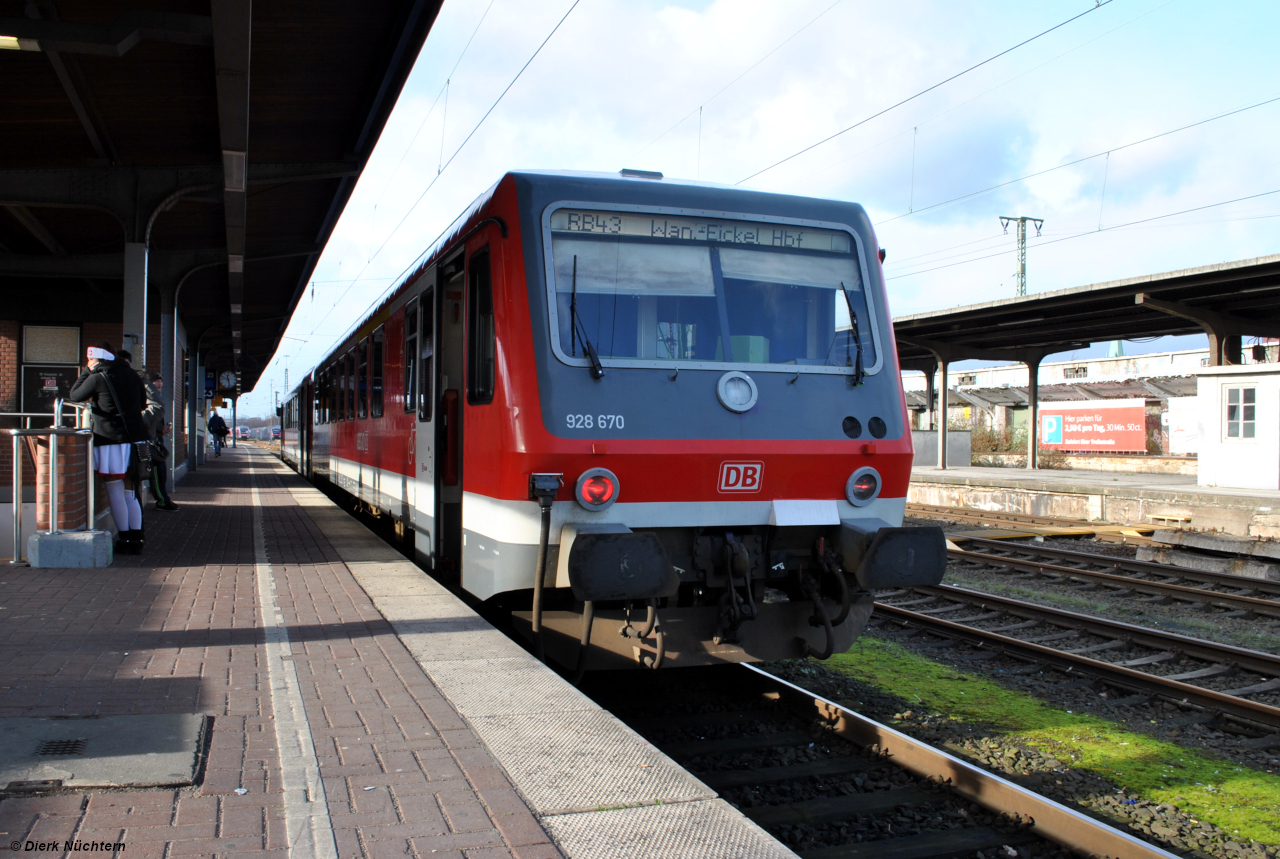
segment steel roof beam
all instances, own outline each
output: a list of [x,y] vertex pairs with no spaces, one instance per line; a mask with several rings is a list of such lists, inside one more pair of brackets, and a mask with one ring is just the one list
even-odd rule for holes
[[252,0],[214,0],[212,7],[213,39],[220,142],[223,165],[223,193],[228,270],[230,329],[233,353],[238,360],[241,348],[244,283],[244,260],[247,225],[247,153],[249,140],[250,67],[252,23]]
[[119,58],[143,40],[202,47],[213,46],[213,22],[209,17],[138,9],[125,11],[110,25],[74,23],[52,20],[0,18],[0,34],[17,38],[21,50],[87,54]]
[[[120,222],[127,236],[132,236],[136,228],[139,241],[145,236],[145,227],[151,218],[183,192],[224,185],[223,167],[219,164],[177,166],[123,166],[17,170],[0,170],[0,205],[22,205],[40,207],[92,208],[108,212]],[[354,158],[340,161],[260,164],[248,166],[247,184],[253,186],[336,179],[359,175],[360,165]]]
[[1137,293],[1134,298],[1135,304],[1151,308],[1163,313],[1193,321],[1205,329],[1206,333],[1224,335],[1242,335],[1280,337],[1280,322],[1262,319],[1253,319],[1221,313],[1206,308],[1189,305],[1183,302],[1158,300],[1145,293]]

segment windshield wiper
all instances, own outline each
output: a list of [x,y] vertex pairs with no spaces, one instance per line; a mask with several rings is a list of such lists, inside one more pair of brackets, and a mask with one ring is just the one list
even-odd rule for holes
[[856,387],[862,384],[864,374],[863,363],[863,348],[858,329],[858,317],[853,307],[851,299],[842,280],[840,285],[850,317],[851,326],[850,330],[852,339],[856,347],[856,362],[850,360],[849,351],[849,341],[846,341],[846,366],[852,365],[854,369],[854,375],[852,385]]
[[586,333],[585,326],[577,312],[576,299],[576,287],[577,255],[574,255],[573,262],[570,309],[571,315],[571,345],[573,357],[576,357],[576,340],[581,339],[583,346],[584,352],[590,361],[592,377],[597,380],[604,377],[605,372],[597,352]]

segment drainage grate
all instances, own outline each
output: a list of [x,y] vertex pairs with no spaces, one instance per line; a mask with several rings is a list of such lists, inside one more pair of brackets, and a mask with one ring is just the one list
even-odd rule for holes
[[37,756],[68,756],[83,755],[87,741],[83,739],[72,739],[70,740],[50,740],[41,742],[34,753]]

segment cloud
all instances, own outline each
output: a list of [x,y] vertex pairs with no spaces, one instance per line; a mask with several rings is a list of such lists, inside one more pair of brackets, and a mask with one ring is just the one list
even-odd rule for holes
[[[496,0],[463,58],[458,57],[490,0],[448,0],[317,269],[316,299],[304,298],[288,330],[291,378],[298,379],[477,196],[511,168],[560,168],[610,171],[632,166],[730,184],[1093,5],[1090,0],[985,9],[953,3],[874,4],[859,0],[772,3],[765,0],[713,0],[695,3],[583,0],[462,150],[459,146],[571,4],[571,0],[540,4]],[[744,184],[748,188],[858,201],[871,213],[888,257],[892,311],[902,314],[1013,295],[1013,240],[999,228],[999,214],[1044,217],[1045,237],[1030,244],[1030,289],[1039,291],[1274,252],[1280,196],[1108,232],[1096,227],[1120,224],[1280,187],[1280,164],[1271,153],[1280,123],[1280,103],[1137,147],[982,195],[898,220],[887,219],[1280,93],[1280,72],[1266,34],[1278,30],[1280,7],[1260,3],[1226,14],[1179,0],[1133,0],[1109,5],[1050,35]],[[279,359],[245,403],[250,413],[268,408],[267,385],[281,382]]]

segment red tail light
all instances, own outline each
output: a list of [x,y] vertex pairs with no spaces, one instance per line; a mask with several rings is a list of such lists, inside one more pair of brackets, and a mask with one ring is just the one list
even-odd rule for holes
[[615,474],[605,468],[593,468],[585,472],[579,477],[575,489],[575,497],[579,504],[588,510],[599,511],[611,506],[617,499],[619,492],[619,483]]
[[881,487],[880,476],[876,470],[868,466],[857,469],[849,478],[846,484],[846,497],[850,504],[857,506],[863,506],[869,503],[877,497]]

